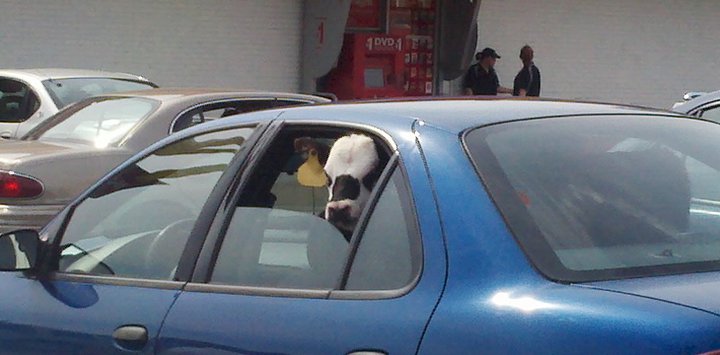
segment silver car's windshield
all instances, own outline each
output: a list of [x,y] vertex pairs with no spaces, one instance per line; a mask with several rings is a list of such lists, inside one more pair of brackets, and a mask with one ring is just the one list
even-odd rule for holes
[[87,144],[100,148],[117,145],[133,127],[154,111],[158,105],[156,101],[144,98],[124,97],[115,97],[111,98],[99,98],[89,102],[82,103],[79,108],[73,107],[66,111],[62,111],[42,125],[29,133],[26,139],[44,141],[69,141]]
[[149,82],[137,81],[115,78],[67,78],[65,79],[51,79],[43,81],[43,85],[47,90],[58,108],[64,107],[72,103],[89,97],[107,93],[151,89],[157,86]]

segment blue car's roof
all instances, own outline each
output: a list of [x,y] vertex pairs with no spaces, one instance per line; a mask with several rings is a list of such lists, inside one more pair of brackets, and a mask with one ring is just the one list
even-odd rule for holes
[[[669,111],[638,107],[612,104],[550,100],[499,98],[490,99],[484,98],[432,98],[434,99],[411,100],[364,101],[303,106],[270,111],[278,115],[282,111],[282,118],[289,120],[336,120],[381,126],[389,119],[410,121],[418,119],[439,128],[454,132],[459,132],[471,127],[500,122],[531,118],[553,116],[612,114],[656,114],[675,115]],[[271,118],[266,111],[240,115],[227,121],[250,120],[261,118]]]

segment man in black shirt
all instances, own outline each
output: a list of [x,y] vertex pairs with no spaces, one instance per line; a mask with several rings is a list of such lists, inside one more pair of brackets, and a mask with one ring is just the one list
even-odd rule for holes
[[539,69],[535,66],[533,61],[534,55],[534,51],[528,44],[522,47],[520,54],[520,58],[523,63],[523,68],[519,71],[514,80],[513,93],[514,96],[534,96],[536,97],[540,95],[541,78]]
[[486,48],[476,54],[476,58],[478,62],[470,67],[463,80],[463,87],[465,95],[496,95],[499,93],[512,93],[512,90],[501,86],[494,68],[496,61],[500,57],[493,48]]

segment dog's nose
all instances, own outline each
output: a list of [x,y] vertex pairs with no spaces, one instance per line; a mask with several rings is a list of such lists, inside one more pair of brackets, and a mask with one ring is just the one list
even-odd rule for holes
[[336,219],[343,214],[349,212],[349,206],[344,206],[340,207],[328,207],[328,220],[331,220]]

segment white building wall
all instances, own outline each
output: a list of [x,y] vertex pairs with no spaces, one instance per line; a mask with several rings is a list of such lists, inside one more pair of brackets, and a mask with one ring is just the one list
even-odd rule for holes
[[143,75],[163,86],[207,86],[290,91],[298,91],[300,80],[300,56],[302,17],[302,0],[134,0],[112,1],[82,0],[0,0],[0,68],[61,67],[96,69],[131,72]]
[[525,44],[529,44],[535,49],[535,61],[542,73],[542,96],[569,99],[584,99],[637,104],[668,108],[687,91],[708,91],[720,89],[720,48],[717,37],[720,32],[720,1],[714,0],[511,0],[482,0],[479,17],[479,31],[478,50],[488,46],[495,48],[502,57],[495,65],[502,85],[511,87],[515,75],[520,68],[519,49]]

